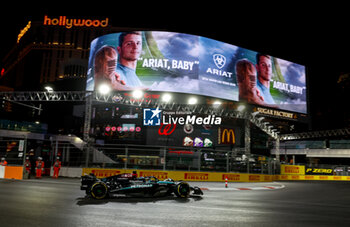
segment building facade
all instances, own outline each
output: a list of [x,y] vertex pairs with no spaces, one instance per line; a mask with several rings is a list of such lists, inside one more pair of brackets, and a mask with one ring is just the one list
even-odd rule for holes
[[[119,31],[119,29],[111,26],[108,18],[79,19],[62,16],[56,17],[50,17],[46,15],[42,21],[29,21],[19,34],[16,45],[11,50],[4,58],[2,62],[2,71],[0,81],[1,86],[16,90],[39,90],[44,84],[66,79],[85,79],[87,71],[87,65],[89,54],[90,42],[95,38],[101,35],[113,32]],[[70,27],[67,23],[73,22]]]
[[[85,90],[88,61],[90,53],[90,44],[92,40],[105,34],[138,29],[124,28],[119,28],[112,25],[112,21],[108,17],[94,18],[76,18],[65,16],[51,16],[45,15],[40,20],[28,22],[18,35],[17,43],[3,59],[0,81],[0,90],[29,91],[43,91],[47,85],[58,91]],[[158,136],[158,129],[152,128],[145,129],[142,125],[142,109],[138,108],[112,105],[94,105],[92,109],[91,135],[101,144],[114,143],[148,144],[164,146],[182,146],[187,135],[184,128],[178,128],[178,132],[172,136],[166,137]],[[84,115],[84,103],[77,104],[59,103],[46,103],[41,107],[45,110],[41,112],[29,108],[13,105],[12,111],[3,116],[7,119],[25,119],[29,121],[37,118],[48,124],[48,131],[52,133],[71,134],[82,136]],[[227,119],[222,127],[216,127],[212,129],[207,129],[203,127],[194,128],[192,138],[199,137],[210,139],[213,145],[232,149],[233,147],[244,148],[245,144],[244,137],[244,120]],[[257,153],[269,155],[267,135],[252,126],[251,136],[255,138],[252,142],[252,148]],[[293,115],[289,117],[292,121],[277,118],[264,109],[259,108],[266,120],[270,118],[272,122],[282,121],[288,123],[278,124],[289,130],[290,125],[297,125],[294,127],[305,127],[305,123],[299,124],[298,120],[293,119]],[[226,131],[234,130],[236,134],[235,143],[219,144],[218,137]],[[284,130],[282,127],[277,130]]]

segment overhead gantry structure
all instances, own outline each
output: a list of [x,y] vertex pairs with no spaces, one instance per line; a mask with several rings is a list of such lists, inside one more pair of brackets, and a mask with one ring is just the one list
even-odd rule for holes
[[259,113],[254,113],[232,109],[223,108],[219,105],[197,104],[178,103],[178,102],[171,101],[166,102],[150,94],[149,97],[135,98],[131,96],[127,96],[120,92],[115,92],[106,94],[102,94],[98,92],[86,91],[16,91],[14,92],[0,92],[0,99],[15,103],[28,102],[64,101],[81,102],[86,102],[86,121],[91,121],[91,105],[93,101],[129,105],[150,108],[154,108],[159,107],[160,109],[178,111],[189,111],[193,113],[204,114],[208,114],[222,117],[237,118],[249,120],[251,122],[274,139],[278,139],[278,132],[276,132],[268,122],[264,122],[262,117],[255,117]]

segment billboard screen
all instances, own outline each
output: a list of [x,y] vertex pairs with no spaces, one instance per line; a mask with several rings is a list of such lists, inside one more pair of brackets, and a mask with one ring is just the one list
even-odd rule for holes
[[137,89],[143,89],[149,91],[163,91],[195,94],[220,98],[235,101],[243,101],[253,104],[301,113],[307,113],[306,83],[305,66],[295,63],[208,38],[181,33],[153,31],[113,33],[96,38],[91,44],[87,82],[87,90],[93,91],[102,83],[108,83],[114,90],[125,91]]

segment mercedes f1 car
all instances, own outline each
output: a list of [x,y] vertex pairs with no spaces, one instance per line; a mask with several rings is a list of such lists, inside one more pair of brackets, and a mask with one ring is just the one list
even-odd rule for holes
[[123,194],[129,196],[165,196],[174,194],[178,197],[182,198],[186,198],[192,195],[203,195],[202,190],[198,187],[191,187],[187,182],[179,181],[181,182],[176,182],[170,178],[165,180],[159,180],[155,177],[141,177],[137,178],[132,174],[121,174],[104,178],[99,179],[94,174],[86,175],[81,177],[81,190],[85,190],[87,195],[91,195],[92,198],[99,199],[103,199],[108,197],[114,194]]

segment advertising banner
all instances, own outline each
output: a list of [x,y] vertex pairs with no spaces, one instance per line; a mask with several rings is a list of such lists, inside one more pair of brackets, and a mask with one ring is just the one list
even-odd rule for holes
[[149,31],[142,32],[133,32],[113,33],[96,38],[91,44],[87,81],[87,90],[92,91],[99,87],[103,83],[109,84],[113,90],[124,91],[139,89],[150,91],[177,92],[195,94],[220,98],[233,101],[245,101],[252,104],[307,114],[305,67],[298,64],[208,38],[186,34],[169,32]]
[[321,168],[307,167],[305,173],[311,175],[333,175],[333,169],[331,168]]
[[283,165],[282,163],[281,168],[281,174],[284,175],[305,175],[305,166],[299,165]]
[[[231,119],[222,121],[221,125],[201,124],[202,125],[194,124],[172,124],[162,125],[158,127],[147,127],[146,132],[146,143],[149,144],[163,146],[178,146],[203,148],[216,147],[244,147],[244,121],[238,119],[236,120]],[[182,116],[180,115],[172,115],[175,117]]]
[[154,170],[116,169],[111,169],[89,168],[83,168],[82,175],[93,173],[99,178],[102,178],[125,173],[131,173],[135,170],[138,177],[148,177],[153,176],[160,180],[164,180],[170,178],[176,181],[190,181],[213,182],[225,182],[227,177],[228,182],[270,182],[274,179],[272,175],[255,174],[239,173],[230,174],[232,173],[212,172],[207,172],[185,171],[170,171]]

